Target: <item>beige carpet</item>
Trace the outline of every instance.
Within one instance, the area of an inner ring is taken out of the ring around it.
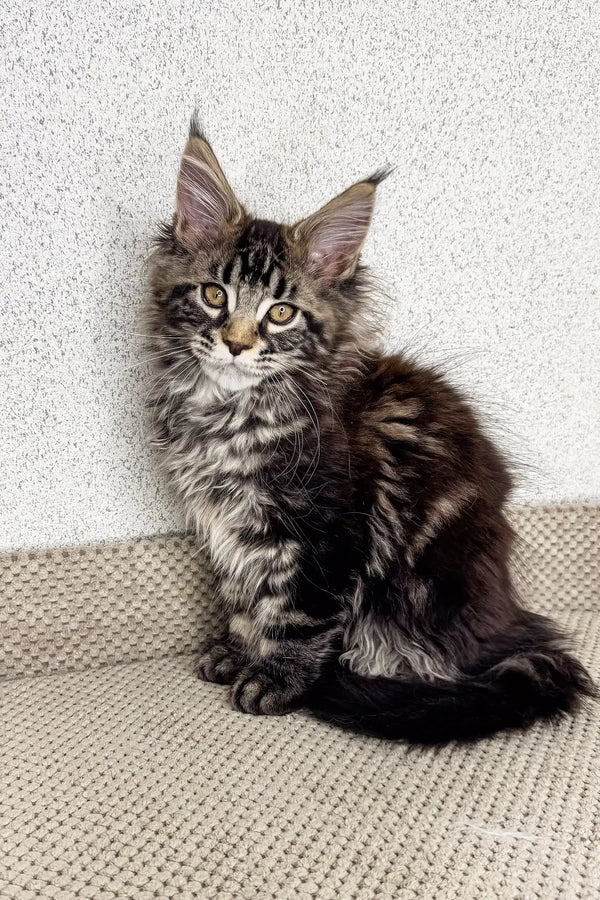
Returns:
[[[504,734],[472,746],[422,750],[342,733],[301,713],[278,719],[248,717],[229,710],[225,689],[195,680],[191,654],[206,623],[211,581],[189,539],[175,537],[40,553],[5,554],[2,558],[0,725],[0,897],[5,898],[288,898],[425,898],[600,898],[600,719],[597,705],[557,725],[539,725],[526,734]],[[538,609],[550,610],[575,632],[577,650],[596,678],[600,677],[600,509],[515,510],[515,520],[524,539],[518,569],[528,572],[523,592]]]

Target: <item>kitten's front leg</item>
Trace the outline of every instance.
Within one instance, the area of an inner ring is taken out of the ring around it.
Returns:
[[[233,683],[231,698],[234,708],[250,714],[281,715],[300,706],[313,683],[317,680],[325,661],[331,657],[335,639],[342,627],[335,616],[317,620],[302,613],[295,613],[296,624],[290,623],[267,626],[261,625],[261,616],[241,615],[234,616],[230,624],[231,633],[245,645],[245,654],[249,661]],[[265,598],[264,604],[273,598]]]
[[[197,667],[197,676],[206,681],[221,684],[232,684],[243,669],[246,661],[240,648],[226,636],[221,635],[208,641],[201,647]]]

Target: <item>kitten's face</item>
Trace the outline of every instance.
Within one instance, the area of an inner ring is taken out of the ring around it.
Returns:
[[[194,366],[224,393],[252,388],[268,377],[275,380],[318,363],[319,357],[331,351],[354,316],[340,287],[353,276],[372,214],[377,177],[355,185],[310,217],[290,227],[250,217],[236,199],[208,143],[193,129],[183,156],[178,180],[177,207],[173,225],[166,227],[155,261],[153,284],[156,303],[152,323],[165,369],[169,362],[188,377],[195,375]]]
[[[235,391],[256,385],[266,377],[276,378],[308,364],[315,359],[335,328],[334,316],[326,303],[320,303],[309,282],[293,261],[293,256],[286,242],[285,228],[270,222],[252,219],[243,229],[235,241],[195,255],[189,259],[187,280],[173,291],[167,301],[166,315],[168,326],[188,341],[190,350],[209,379],[225,391]]]

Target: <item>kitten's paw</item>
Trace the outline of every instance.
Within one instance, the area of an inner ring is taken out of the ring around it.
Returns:
[[[206,681],[222,684],[232,684],[237,677],[243,664],[239,654],[225,643],[216,643],[204,648],[200,654],[197,665],[197,673],[199,678]]]
[[[232,689],[231,698],[234,708],[240,711],[256,715],[262,714],[269,715],[282,715],[300,706],[301,698],[297,692],[276,682],[264,671],[244,671],[234,684]]]

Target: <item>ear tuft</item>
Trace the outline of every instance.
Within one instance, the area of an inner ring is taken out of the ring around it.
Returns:
[[[177,185],[176,216],[175,232],[178,240],[190,251],[217,244],[233,226],[240,222],[243,216],[243,210],[236,198],[207,140],[203,136],[195,113],[190,124],[190,135],[181,161]]]
[[[363,181],[372,184],[376,187],[391,175],[394,171],[394,167],[389,164],[385,164],[378,169],[370,176]]]
[[[390,173],[387,168],[380,170],[368,179],[357,183],[335,198],[311,216],[294,226],[293,236],[300,245],[303,258],[308,270],[316,277],[331,281],[349,278],[355,271],[373,214],[376,185]]]
[[[208,142],[204,128],[202,127],[199,109],[196,107],[194,110],[190,119],[189,130],[189,138],[198,138]]]

